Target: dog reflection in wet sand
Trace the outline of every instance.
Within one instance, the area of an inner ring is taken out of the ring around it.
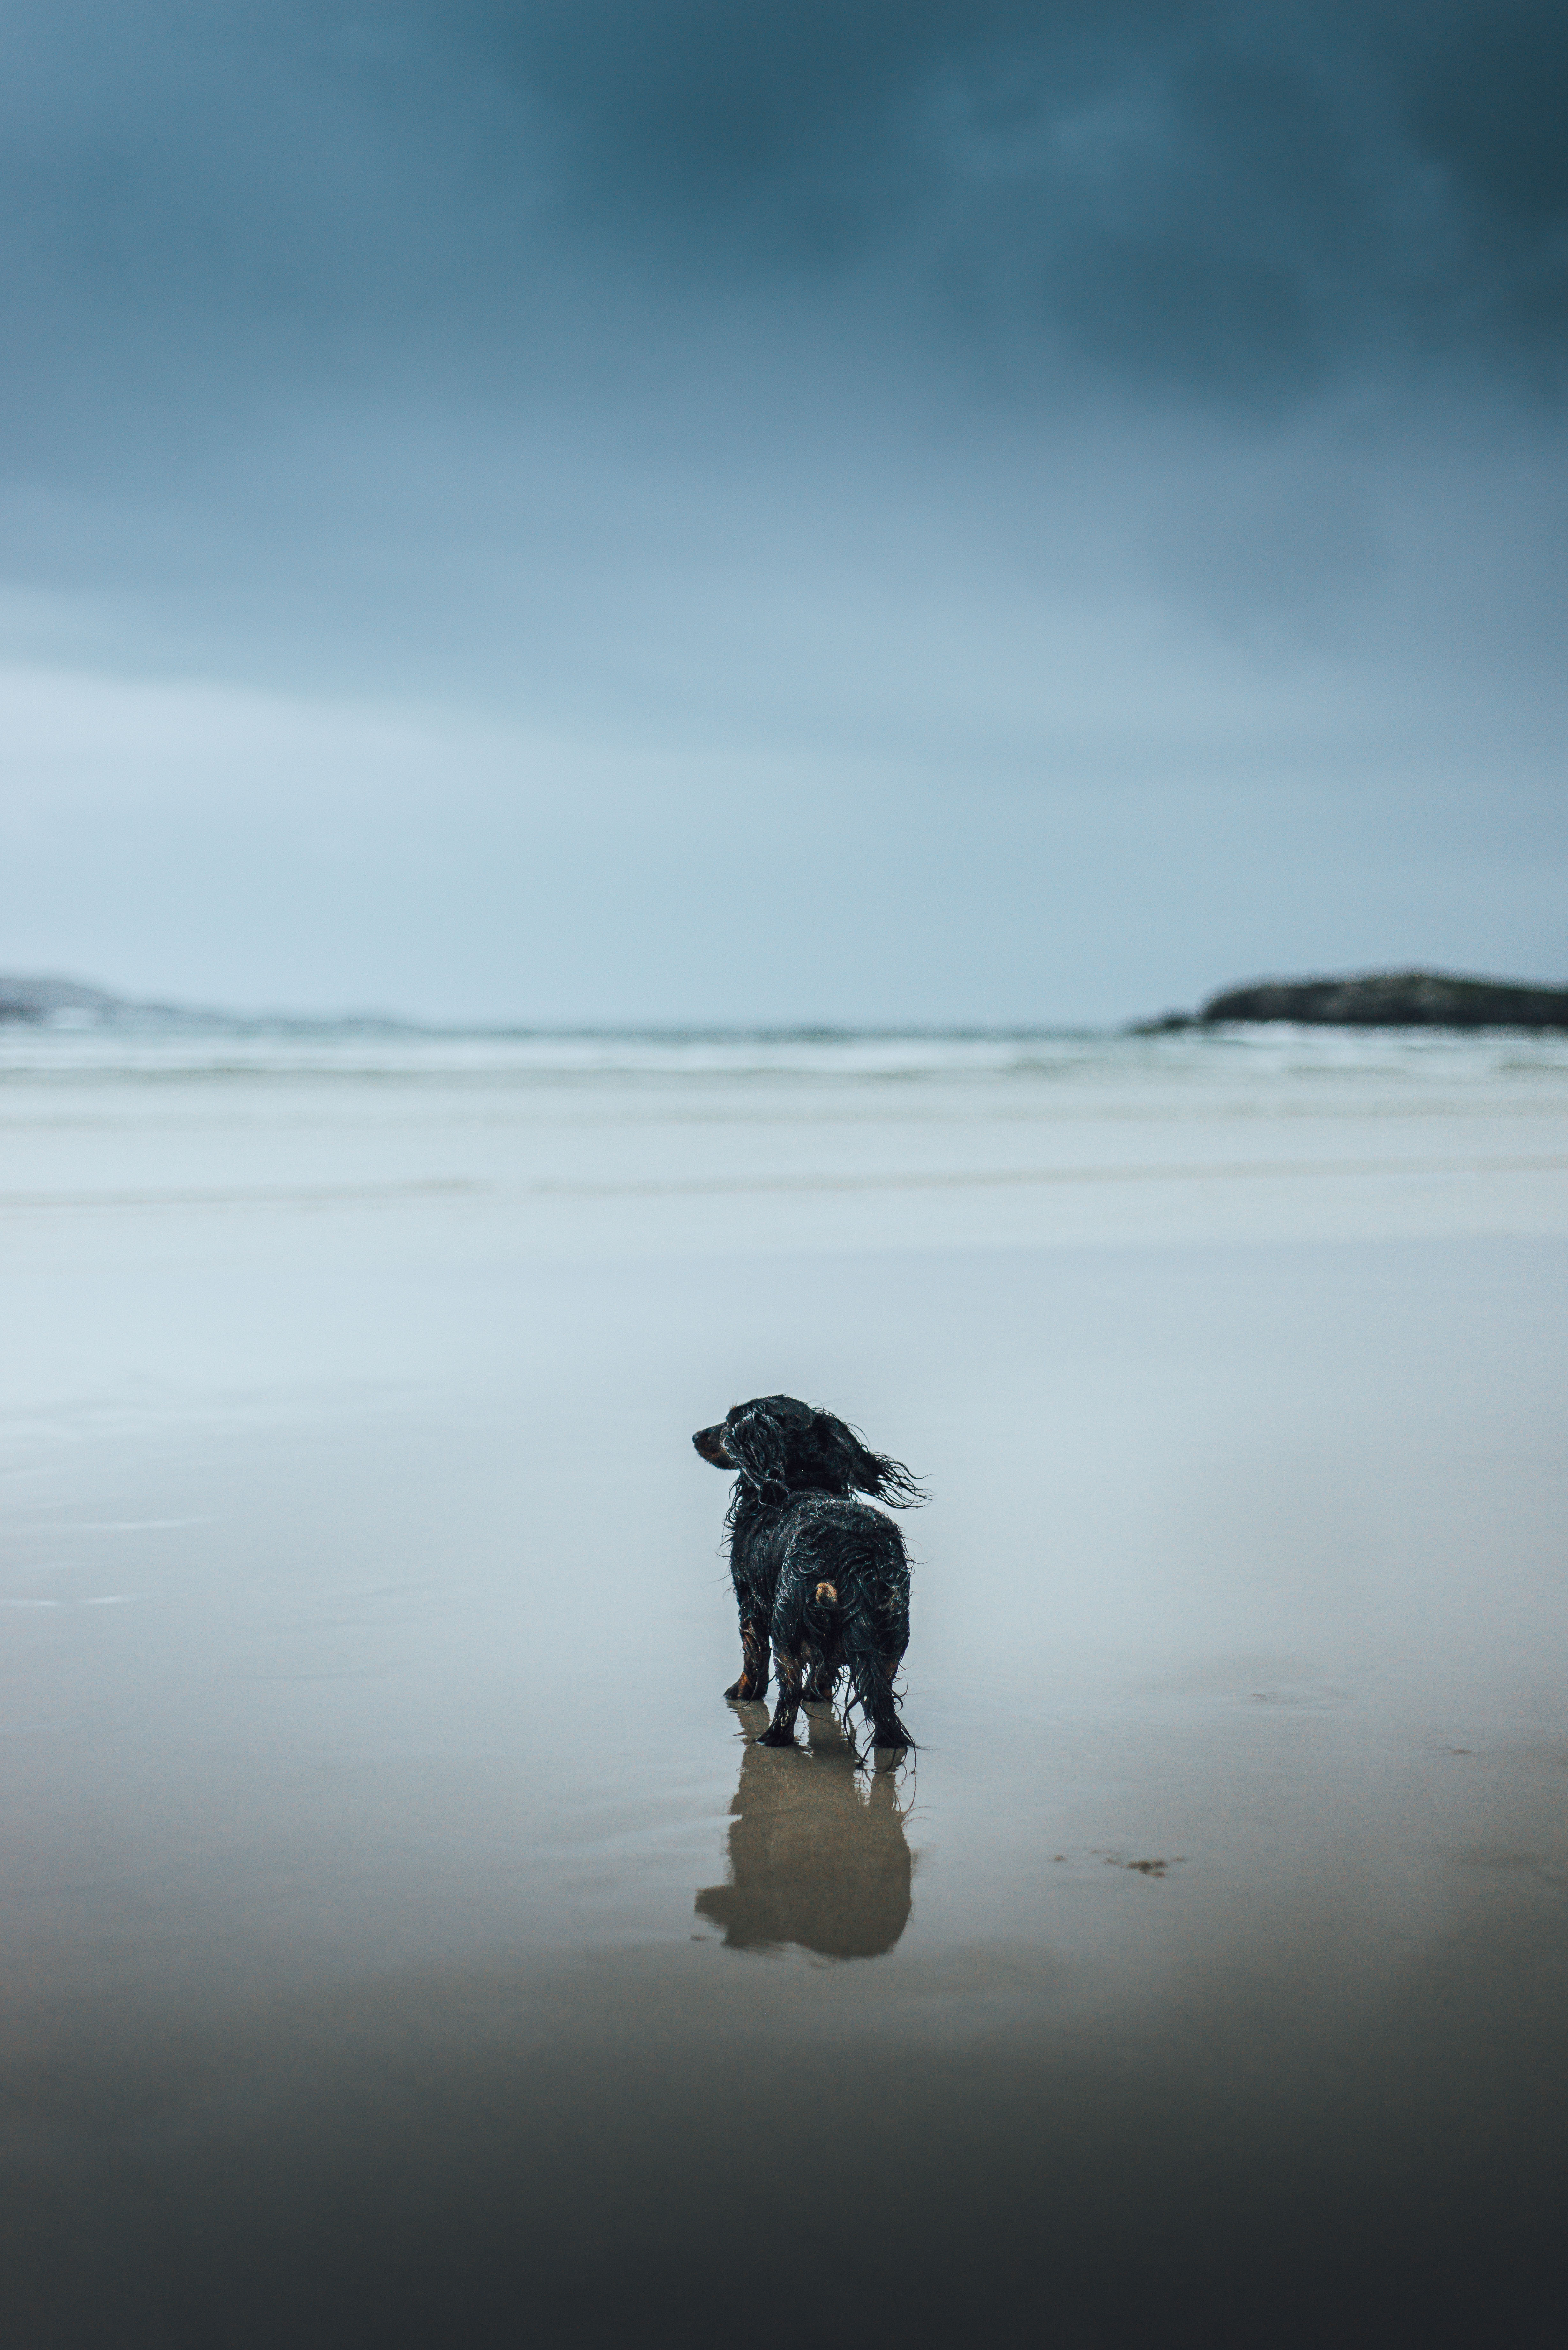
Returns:
[[[748,1743],[743,1750],[729,1839],[730,1882],[698,1893],[695,1912],[722,1929],[727,1948],[764,1950],[792,1944],[832,1959],[870,1958],[892,1950],[910,1916],[912,1858],[905,1838],[897,1773],[884,1769],[867,1780],[856,1771],[856,1754],[826,1707],[812,1706],[806,1712],[811,1760]]]

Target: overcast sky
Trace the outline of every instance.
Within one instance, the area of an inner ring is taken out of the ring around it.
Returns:
[[[1568,978],[1563,588],[1568,564],[1568,16],[1546,0],[1324,0],[1224,6],[1114,0],[3,0],[0,969],[67,971],[138,993],[244,1004],[562,1020],[1106,1021],[1166,1008],[1249,976],[1405,962]]]

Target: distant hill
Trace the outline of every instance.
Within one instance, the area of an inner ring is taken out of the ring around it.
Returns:
[[[1568,1031],[1568,990],[1408,970],[1346,977],[1265,982],[1224,992],[1209,999],[1197,1014],[1173,1014],[1135,1025],[1133,1033],[1152,1034],[1241,1022],[1287,1022],[1308,1025],[1451,1028],[1511,1027],[1536,1032]]]
[[[374,1013],[320,1015],[237,1012],[210,1007],[125,998],[101,987],[60,976],[0,973],[0,1024],[19,1023],[66,1027],[168,1026],[228,1034],[250,1032],[258,1026],[312,1034],[342,1026],[346,1021],[359,1028],[392,1033],[415,1033],[415,1024]]]
[[[46,1022],[65,1014],[106,1021],[152,1009],[166,1009],[135,1004],[97,987],[57,976],[0,974],[0,1020]]]

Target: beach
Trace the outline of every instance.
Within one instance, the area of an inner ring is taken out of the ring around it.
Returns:
[[[175,1024],[0,1034],[4,1536],[5,2338],[19,2348],[701,2340],[1217,2345],[1549,2343],[1559,2338],[1559,2220],[1568,2107],[1568,1580],[1564,1575],[1568,1043],[1497,1034],[560,1037]],[[722,1701],[739,1659],[721,1526],[728,1487],[689,1441],[737,1399],[782,1389],[835,1409],[923,1476],[904,1713],[919,1746],[896,1770],[863,1770],[824,1711],[793,1754],[756,1748],[762,1716]]]

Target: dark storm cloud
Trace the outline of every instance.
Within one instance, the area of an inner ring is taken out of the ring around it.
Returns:
[[[1495,356],[1527,359],[1559,348],[1568,282],[1568,19],[1544,5],[1153,7],[1127,0],[1042,7],[1008,0],[933,0],[924,6],[798,0],[745,9],[711,0],[639,10],[609,0],[471,12],[464,21],[483,54],[577,130],[583,192],[637,226],[657,220],[676,249],[821,262],[913,237],[964,307],[1028,331],[1062,334],[1115,367],[1200,390],[1318,374],[1353,348],[1488,346]]]
[[[1275,401],[1344,369],[1477,362],[1544,388],[1556,384],[1568,320],[1568,17],[1542,4],[1191,6],[1011,0],[540,0],[536,6],[368,0],[198,7],[147,0],[64,0],[13,12],[4,149],[5,257],[22,377],[71,406],[117,369],[165,368],[174,336],[182,363],[277,376],[462,348],[538,357],[593,310],[596,281],[642,271],[644,300],[850,279],[959,352],[1074,354],[1139,390]]]

